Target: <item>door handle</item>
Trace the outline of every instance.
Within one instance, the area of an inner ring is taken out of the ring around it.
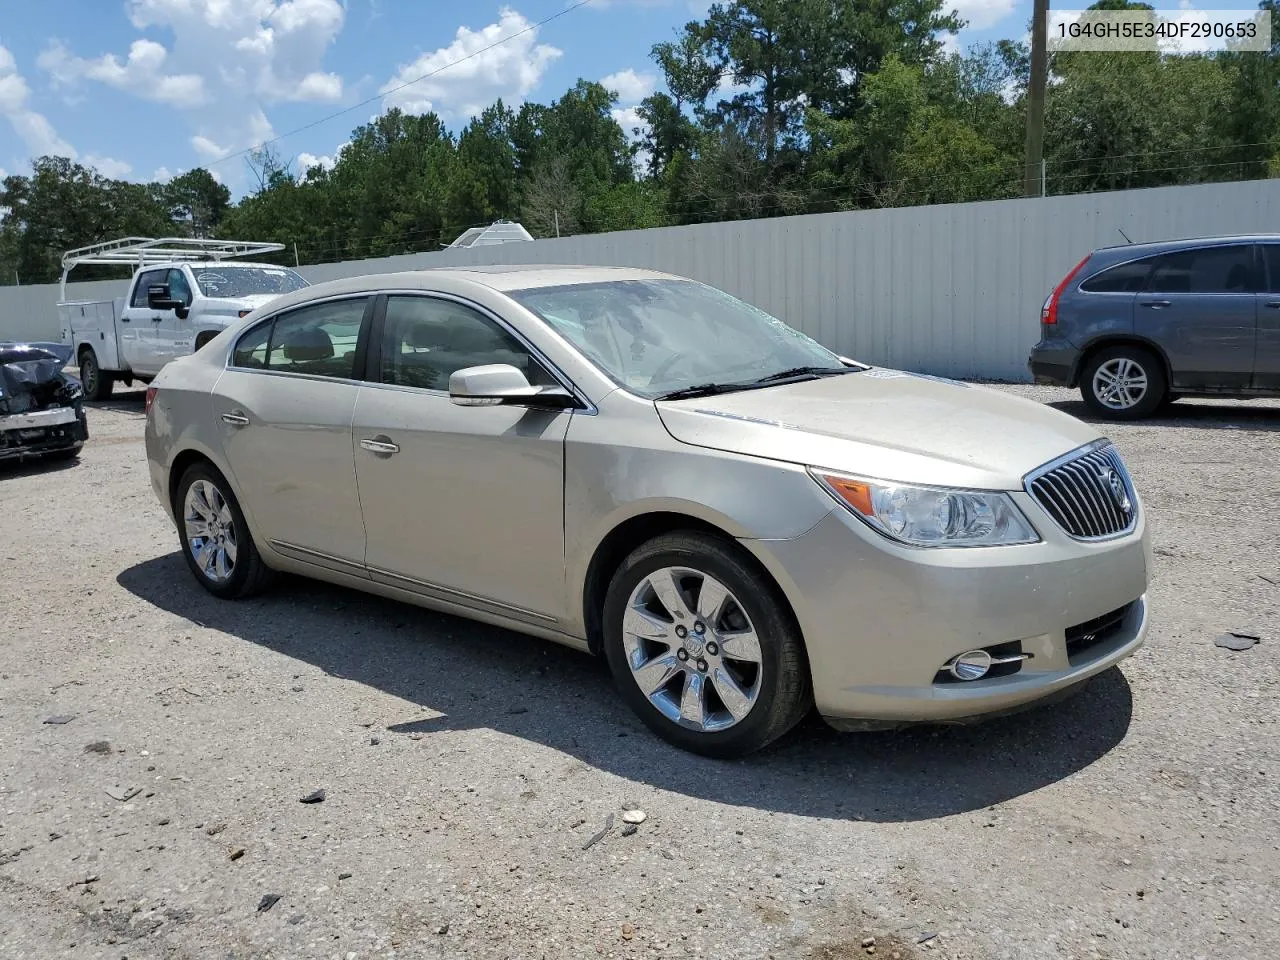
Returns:
[[[365,449],[376,454],[384,456],[389,456],[399,452],[401,448],[385,436],[380,436],[373,438],[365,438],[360,440],[360,446]]]
[[[119,322],[124,323],[128,323],[130,322],[130,318],[126,317],[120,317],[120,318]]]
[[[162,322],[164,318],[161,316],[155,316],[151,318],[153,323],[157,323]]]
[[[1154,300],[1150,301],[1141,301],[1142,306],[1154,309],[1162,309],[1171,306],[1171,301],[1167,300]]]
[[[221,415],[222,422],[238,427],[250,425],[250,421],[248,417],[237,413],[225,413]]]
[[[1265,304],[1266,307],[1272,309],[1280,309],[1280,301],[1270,301]]]

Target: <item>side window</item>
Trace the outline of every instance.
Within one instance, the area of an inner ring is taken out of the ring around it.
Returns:
[[[267,369],[329,377],[353,379],[355,375],[355,357],[359,335],[368,298],[339,300],[302,307],[277,317],[272,328],[266,362]]]
[[[1269,276],[1269,291],[1275,293],[1280,291],[1280,244],[1267,244],[1262,246]]]
[[[1214,294],[1233,293],[1250,293],[1255,291],[1252,244],[1235,245],[1186,250],[1166,255],[1157,262],[1148,287],[1149,292]]]
[[[1144,288],[1156,258],[1151,257],[1118,265],[1097,274],[1081,285],[1081,289],[1086,292],[1121,293],[1135,293]]]
[[[178,269],[172,269],[167,272],[171,298],[189,306],[192,302],[192,296],[190,286],[182,270]]]
[[[166,282],[166,271],[160,270],[153,270],[141,274],[135,287],[130,302],[130,306],[144,308],[148,307],[148,290],[149,286]]]
[[[451,301],[422,296],[390,296],[387,301],[381,356],[380,380],[384,383],[436,390],[447,390],[450,376],[456,370],[472,366],[501,363],[512,365],[523,371],[533,385],[553,385],[555,381],[517,340],[498,325],[474,310]]]
[[[273,322],[269,321],[256,326],[240,338],[233,352],[232,366],[254,369],[265,369],[270,335],[272,331]]]

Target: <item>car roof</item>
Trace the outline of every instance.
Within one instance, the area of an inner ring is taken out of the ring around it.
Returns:
[[[1259,234],[1255,235],[1233,235],[1186,238],[1138,243],[1109,245],[1097,248],[1096,253],[1124,251],[1136,257],[1149,253],[1160,252],[1218,244],[1227,244],[1252,242],[1280,243],[1280,234]]]

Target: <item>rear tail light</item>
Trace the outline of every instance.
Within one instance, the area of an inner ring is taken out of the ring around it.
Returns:
[[[1083,258],[1061,281],[1046,300],[1042,307],[1041,322],[1045,325],[1053,325],[1057,323],[1057,313],[1060,297],[1071,281],[1082,269],[1089,260],[1092,254]]]
[[[148,386],[146,391],[144,412],[149,414],[158,390],[158,388],[154,386]]]

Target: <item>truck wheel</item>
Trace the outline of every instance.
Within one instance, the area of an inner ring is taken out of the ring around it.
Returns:
[[[95,401],[102,401],[110,398],[114,382],[114,375],[102,370],[92,348],[85,348],[82,352],[80,358],[80,377],[83,389],[88,399]]]

